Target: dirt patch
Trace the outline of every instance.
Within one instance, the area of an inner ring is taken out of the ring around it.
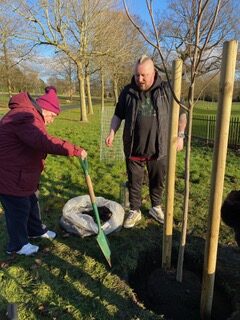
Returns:
[[[185,270],[183,279],[181,283],[176,281],[176,270],[166,271],[157,268],[149,277],[147,283],[147,303],[150,309],[154,311],[155,313],[164,315],[166,319],[183,320],[200,320],[200,310],[201,288],[201,280],[196,274],[188,270]],[[232,311],[231,308],[230,303],[224,292],[219,292],[216,288],[214,295],[212,314],[212,319],[221,320],[225,320],[230,316]]]
[[[174,266],[171,270],[165,271],[161,268],[161,250],[142,254],[137,268],[134,273],[129,276],[129,282],[131,286],[135,291],[139,299],[144,305],[148,309],[159,315],[163,315],[165,320],[200,320],[200,306],[201,296],[202,276],[203,256],[200,250],[191,252],[186,252],[185,257],[185,261],[183,275],[183,279],[181,283],[176,281],[176,270]],[[239,288],[237,284],[233,285],[232,272],[234,272],[235,267],[239,269],[239,265],[231,263],[231,259],[234,259],[233,252],[223,248],[219,250],[218,270],[216,274],[212,312],[212,320],[240,319],[238,311],[235,310],[239,294],[238,295]],[[173,265],[176,266],[177,254],[175,248],[173,251]],[[231,265],[232,269],[229,275],[229,265]]]
[[[103,223],[104,223],[110,219],[112,215],[112,212],[109,210],[110,209],[104,206],[100,207],[98,207],[98,211],[100,219],[100,222]],[[91,215],[93,217],[95,217],[94,211],[92,210],[88,211],[84,211],[81,213]]]
[[[162,314],[168,319],[182,319],[186,320],[199,319],[199,305],[201,288],[201,284],[198,277],[193,273],[189,271],[185,271],[183,282],[181,283],[176,281],[176,276],[175,269],[167,272],[161,269],[155,269],[150,275],[147,281],[147,303],[152,311],[158,314]]]

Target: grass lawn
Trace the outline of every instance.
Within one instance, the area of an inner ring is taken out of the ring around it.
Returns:
[[[194,115],[216,115],[218,103],[216,102],[198,101],[194,108]],[[232,103],[231,116],[234,117],[239,117],[240,115],[240,102],[234,102]]]
[[[55,156],[48,156],[44,173],[41,180],[41,204],[43,221],[47,224],[50,229],[57,231],[58,235],[55,241],[41,240],[34,240],[40,247],[40,251],[35,257],[23,257],[19,256],[10,258],[5,253],[7,238],[3,212],[0,213],[0,227],[2,231],[0,235],[0,319],[5,319],[5,314],[8,302],[17,302],[19,309],[19,320],[46,319],[68,320],[73,319],[91,320],[95,319],[100,320],[117,319],[122,320],[133,319],[131,320],[164,319],[148,310],[137,300],[135,293],[127,282],[130,273],[134,272],[144,252],[157,249],[162,240],[162,226],[146,215],[150,205],[146,185],[143,189],[143,206],[142,211],[144,216],[139,225],[132,229],[123,229],[119,232],[108,235],[112,253],[112,269],[108,268],[94,237],[90,237],[82,239],[75,236],[69,236],[58,226],[64,204],[70,199],[79,195],[88,194],[83,173],[78,160]],[[79,123],[79,113],[78,109],[64,111],[49,128],[49,133],[62,137],[82,146],[88,150],[89,172],[93,182],[96,196],[102,196],[108,199],[118,201],[120,183],[126,181],[125,166],[123,161],[101,162],[99,157],[100,151],[100,118],[99,107],[95,105],[95,114],[89,117],[89,123]],[[194,236],[205,237],[206,232],[212,160],[212,149],[201,146],[193,146],[192,150],[191,171],[191,184],[188,233]],[[184,152],[178,154],[176,184],[174,223],[174,234],[181,230],[181,219],[183,203],[184,179]],[[238,189],[240,176],[239,159],[233,152],[228,153],[224,192],[224,197],[231,189]],[[234,236],[231,230],[225,226],[221,225],[219,244],[234,243]]]
[[[199,101],[194,108],[193,119],[192,136],[197,138],[204,139],[209,142],[213,143],[215,134],[216,121],[217,109],[217,102],[213,102]],[[240,142],[239,138],[240,134],[240,103],[233,102],[231,110],[231,114],[229,130],[229,141],[228,139],[229,146],[232,146],[234,148],[239,148],[239,144]]]

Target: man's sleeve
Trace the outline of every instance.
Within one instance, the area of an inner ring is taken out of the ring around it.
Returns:
[[[169,83],[167,82],[169,81],[162,81],[161,89],[163,93],[165,98],[169,104],[171,103],[172,95],[172,94]]]
[[[119,119],[124,120],[125,118],[125,98],[124,89],[120,94],[119,99],[116,106],[114,115],[116,115]]]
[[[179,116],[180,115],[181,117],[182,114],[186,114],[186,118],[187,116],[187,112],[184,108],[180,106]],[[180,100],[181,104],[185,105],[185,99],[182,97]]]

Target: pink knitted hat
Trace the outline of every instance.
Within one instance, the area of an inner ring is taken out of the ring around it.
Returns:
[[[57,95],[57,91],[55,87],[54,86],[50,86],[45,88],[45,95],[41,96],[38,98],[36,100],[38,104],[41,108],[52,112],[58,115],[60,113],[61,109],[60,108],[60,104]]]

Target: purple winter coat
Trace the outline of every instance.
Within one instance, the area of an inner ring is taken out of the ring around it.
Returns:
[[[62,139],[51,136],[47,133],[40,107],[38,111],[27,92],[23,92],[14,96],[10,100],[9,105],[10,111],[0,120],[0,194],[4,194],[18,196],[28,196],[32,194],[37,190],[40,178],[44,165],[44,160],[48,154],[62,155],[67,156],[80,156],[82,149]]]

